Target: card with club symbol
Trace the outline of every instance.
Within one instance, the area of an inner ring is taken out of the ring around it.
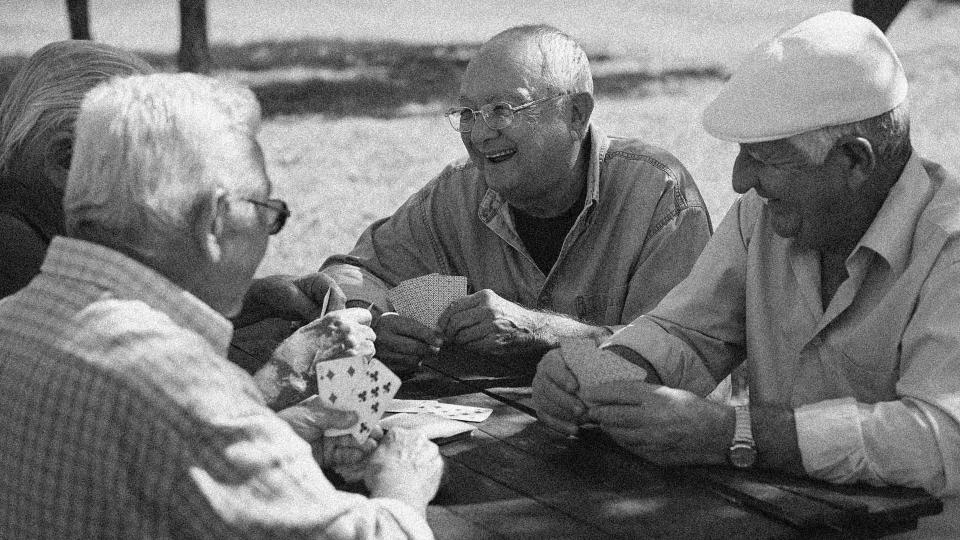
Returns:
[[[441,314],[454,301],[467,295],[467,279],[463,276],[452,276],[434,273],[403,281],[387,293],[387,297],[396,312],[403,316],[412,318],[429,328],[436,328]]]
[[[387,407],[400,387],[400,379],[388,368],[378,360],[360,356],[321,361],[316,364],[319,398],[328,408],[356,412],[358,419],[357,423],[349,428],[327,430],[324,435],[333,436],[350,434],[360,443],[365,441],[386,411]]]

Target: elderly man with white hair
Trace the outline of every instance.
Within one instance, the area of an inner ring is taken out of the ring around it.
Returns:
[[[350,427],[356,415],[313,407],[289,425],[270,410],[251,377],[224,359],[232,328],[226,317],[237,313],[271,235],[279,231],[289,213],[284,202],[270,198],[271,188],[258,142],[259,108],[251,92],[198,76],[161,74],[114,79],[90,92],[82,103],[64,202],[66,236],[53,238],[39,275],[23,290],[0,301],[0,432],[0,538],[230,538],[307,537],[314,538],[431,537],[424,512],[438,485],[443,465],[435,444],[405,431],[391,431],[366,458],[365,480],[373,497],[337,491],[324,476],[319,465],[355,464],[365,450],[321,435],[324,429]],[[296,332],[286,346],[287,354],[373,354],[368,311],[348,310],[328,315]],[[305,439],[316,444],[316,459]]]
[[[733,205],[690,274],[658,306],[604,342],[593,354],[632,362],[647,371],[645,380],[615,381],[582,389],[567,367],[569,348],[548,354],[540,364],[534,392],[542,419],[572,433],[584,422],[595,422],[627,449],[660,463],[730,463],[734,466],[776,468],[838,483],[860,482],[921,487],[941,496],[955,496],[960,490],[960,185],[955,177],[917,155],[910,143],[907,104],[907,82],[899,60],[880,30],[864,18],[833,11],[808,19],[755,49],[704,113],[704,127],[715,136],[741,144],[732,173],[733,188],[744,195]],[[730,407],[700,398],[741,363],[749,375],[749,403]]]

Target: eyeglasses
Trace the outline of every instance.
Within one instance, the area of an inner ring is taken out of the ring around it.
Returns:
[[[468,107],[452,107],[445,114],[454,130],[461,133],[468,133],[474,128],[477,116],[481,116],[488,127],[495,130],[501,130],[511,125],[517,112],[541,103],[563,97],[566,93],[534,100],[518,106],[514,106],[506,102],[489,103],[481,106],[479,110],[474,110]]]
[[[270,199],[263,201],[247,198],[241,199],[257,206],[264,207],[276,212],[276,216],[270,225],[269,232],[270,235],[277,234],[284,226],[291,213],[287,205],[283,200],[277,199]]]

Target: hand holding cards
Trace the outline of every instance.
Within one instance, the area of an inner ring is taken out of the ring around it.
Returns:
[[[591,341],[570,341],[561,343],[561,351],[564,362],[577,379],[579,385],[578,396],[582,398],[583,391],[588,387],[595,386],[609,382],[625,380],[646,380],[647,376],[646,370],[611,352],[600,349]]]
[[[378,423],[400,386],[400,379],[377,359],[360,356],[319,361],[316,365],[319,398],[328,408],[356,412],[359,421],[349,429],[327,430],[324,435],[333,436],[350,433],[358,442],[364,442]]]
[[[412,318],[429,328],[436,329],[440,315],[454,301],[467,295],[467,281],[465,276],[450,276],[434,273],[403,281],[387,293],[387,297],[396,312],[400,315]]]

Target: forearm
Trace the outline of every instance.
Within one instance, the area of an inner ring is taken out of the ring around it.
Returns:
[[[590,340],[597,344],[604,339],[610,336],[611,332],[605,327],[588,325],[567,316],[545,311],[532,311],[535,329],[532,333],[532,339],[526,342],[520,342],[521,347],[529,351],[545,351],[558,347],[562,340]]]
[[[853,398],[835,399],[803,406],[796,410],[798,442],[801,449],[805,469],[810,476],[835,483],[865,482],[876,485],[899,485],[924,488],[934,494],[952,494],[960,491],[960,455],[955,451],[960,444],[960,428],[947,395],[920,400],[909,398],[872,404],[858,403]]]

